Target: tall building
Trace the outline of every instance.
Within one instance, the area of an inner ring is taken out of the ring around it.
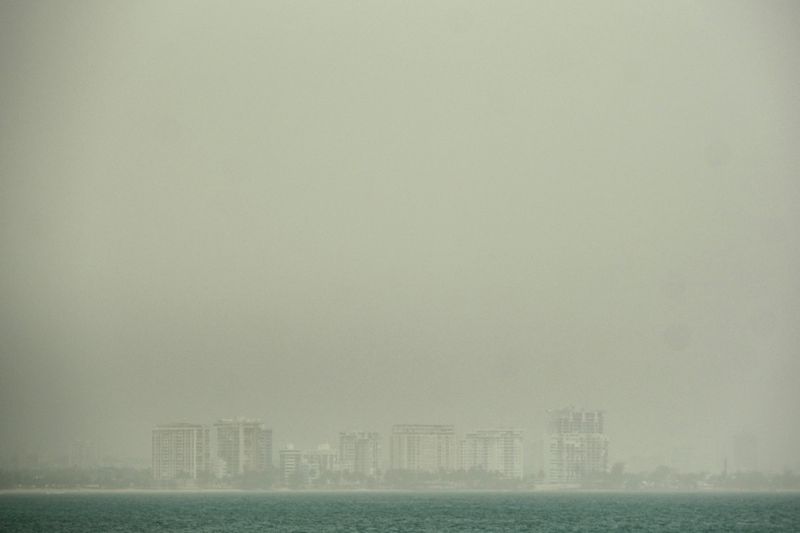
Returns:
[[[296,481],[302,476],[303,472],[302,452],[294,447],[291,443],[279,451],[279,469],[284,483],[291,483]]]
[[[323,475],[338,469],[338,455],[336,451],[332,449],[329,444],[323,444],[318,446],[316,450],[311,451],[307,451],[302,454],[302,463],[307,466],[309,480],[316,481]]]
[[[467,434],[460,444],[460,467],[466,471],[475,470],[498,473],[508,479],[523,479],[523,438],[522,431],[518,429],[496,429],[494,430],[480,430]]]
[[[547,480],[552,483],[576,483],[585,480],[598,473],[606,472],[608,459],[608,439],[604,431],[604,413],[600,411],[576,410],[573,406],[564,409],[548,411],[548,449]]]
[[[175,423],[167,425],[160,425],[152,430],[152,472],[154,480],[197,479],[200,474],[209,471],[210,457],[210,447],[209,428],[200,425],[187,423]]]
[[[224,462],[223,472],[228,476],[238,475],[247,472],[261,472],[272,467],[272,431],[266,428],[262,421],[243,418],[223,419],[215,423],[217,452],[217,458]]]
[[[390,445],[391,466],[392,470],[402,470],[434,472],[455,470],[457,462],[457,450],[454,426],[450,425],[395,425],[392,429]]]
[[[380,434],[373,432],[367,432],[358,431],[354,432],[340,432],[339,459],[339,469],[343,472],[355,473],[370,477],[379,476],[380,468]]]

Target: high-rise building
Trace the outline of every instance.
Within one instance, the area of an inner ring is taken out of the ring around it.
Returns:
[[[209,471],[210,457],[210,447],[209,428],[200,425],[187,423],[175,423],[167,425],[160,425],[152,430],[152,472],[154,480],[195,480],[203,473]]]
[[[279,450],[279,466],[283,483],[292,483],[298,480],[299,477],[302,477],[303,472],[302,452],[289,443],[285,448]]]
[[[223,419],[215,423],[217,452],[217,458],[224,462],[223,470],[227,476],[239,475],[245,472],[261,472],[272,467],[272,431],[266,428],[262,421],[243,418]]]
[[[548,411],[548,449],[547,480],[552,483],[575,483],[583,481],[598,473],[606,472],[608,459],[608,440],[604,430],[604,412],[594,410],[576,410],[573,406],[564,409]]]
[[[373,432],[354,431],[356,432],[340,432],[339,459],[339,469],[343,472],[349,472],[371,477],[379,475],[380,469],[380,434]]]
[[[467,434],[460,444],[460,467],[466,471],[475,470],[498,473],[508,479],[523,479],[523,438],[522,431],[518,429],[496,429],[494,430],[480,430]]]
[[[323,444],[318,446],[316,450],[311,451],[307,451],[302,454],[302,463],[307,466],[309,480],[314,481],[318,480],[324,474],[337,470],[338,466],[338,453],[328,444]]]
[[[390,445],[391,466],[392,470],[402,470],[434,472],[455,470],[457,462],[457,450],[454,426],[450,425],[395,425],[392,429]]]

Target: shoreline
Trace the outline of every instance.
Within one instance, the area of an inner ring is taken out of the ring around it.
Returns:
[[[689,489],[645,489],[641,490],[566,488],[547,487],[518,490],[488,489],[458,489],[392,488],[370,489],[253,489],[219,488],[197,489],[186,488],[176,489],[124,488],[118,489],[96,488],[22,488],[0,489],[0,495],[27,494],[48,495],[69,494],[237,494],[288,495],[339,494],[543,494],[710,494],[800,494],[800,489],[737,489],[715,488]]]

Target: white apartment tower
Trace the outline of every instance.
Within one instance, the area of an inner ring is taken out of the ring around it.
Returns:
[[[324,474],[338,469],[338,455],[336,451],[332,449],[329,444],[322,444],[317,446],[316,450],[303,452],[301,461],[307,466],[309,480],[314,481],[318,480]]]
[[[490,429],[488,430],[480,430],[467,434],[460,444],[460,467],[466,471],[475,470],[498,473],[507,479],[523,479],[523,435],[520,429]]]
[[[403,470],[433,472],[456,470],[457,462],[457,450],[454,426],[450,425],[395,425],[392,429],[390,445],[391,466],[392,470]]]
[[[355,473],[370,477],[379,476],[380,468],[380,434],[373,432],[353,431],[355,432],[341,432],[339,442],[339,469],[343,472]]]
[[[154,479],[160,481],[180,479],[187,480],[196,480],[200,474],[208,471],[210,462],[209,429],[201,425],[186,423],[176,423],[158,426],[152,430],[152,474]]]
[[[224,471],[226,475],[231,476],[242,474],[246,472],[261,472],[272,467],[272,431],[266,428],[262,421],[243,418],[223,419],[215,423],[217,452],[217,457],[224,462]]]
[[[285,448],[279,450],[279,467],[283,483],[291,483],[297,480],[298,476],[302,477],[303,471],[302,452],[291,444],[287,444]]]
[[[604,412],[595,410],[578,410],[573,407],[548,412],[548,442],[547,480],[552,483],[577,483],[585,480],[595,474],[607,471],[608,453],[608,439],[604,431]]]

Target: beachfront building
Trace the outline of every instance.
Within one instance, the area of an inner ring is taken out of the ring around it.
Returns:
[[[284,484],[300,484],[307,482],[306,475],[307,471],[301,450],[297,449],[291,444],[287,444],[285,447],[279,450],[279,471],[281,475],[281,479]]]
[[[548,457],[546,474],[548,482],[562,484],[579,483],[607,470],[608,454],[608,438],[605,433],[604,412],[596,410],[578,410],[571,406],[563,409],[548,411],[547,441],[548,447]]]
[[[339,450],[338,459],[340,471],[370,477],[378,476],[380,472],[380,435],[374,432],[352,431],[350,432],[341,432],[339,436]]]
[[[158,426],[152,430],[152,474],[154,479],[158,481],[177,480],[195,480],[204,473],[209,472],[210,456],[210,446],[209,429],[202,425],[187,423],[175,423]]]
[[[481,471],[498,474],[507,479],[523,479],[523,432],[518,429],[485,429],[469,433],[465,437],[460,443],[459,450],[460,468],[467,471]]]
[[[260,420],[241,418],[223,419],[214,424],[216,435],[217,457],[223,464],[222,470],[226,476],[233,476],[242,474],[246,472],[262,472],[272,467],[272,431],[265,426]]]
[[[416,425],[393,425],[390,443],[390,462],[392,470],[403,470],[419,472],[435,472],[456,470],[457,464],[457,449],[454,425],[430,425],[418,424]]]
[[[301,462],[306,465],[309,481],[315,482],[324,476],[338,469],[338,454],[328,443],[317,446],[316,450],[308,451],[303,452]]]

